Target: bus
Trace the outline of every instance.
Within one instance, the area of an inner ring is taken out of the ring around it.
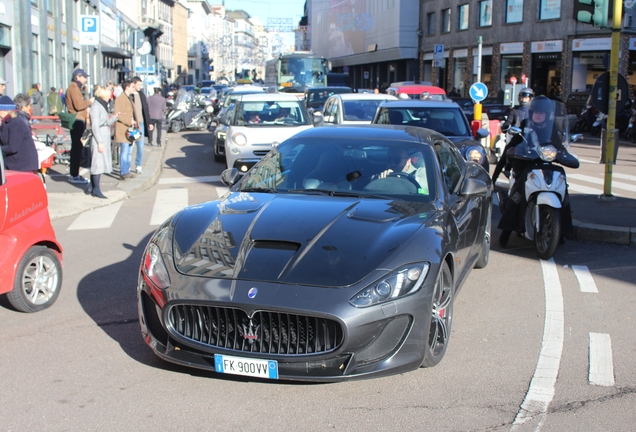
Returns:
[[[265,78],[265,86],[274,87],[280,92],[303,94],[307,87],[326,86],[327,84],[328,61],[323,57],[321,57],[311,52],[297,52],[289,54],[282,54],[266,63]]]

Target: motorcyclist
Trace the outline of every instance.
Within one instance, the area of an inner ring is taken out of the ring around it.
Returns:
[[[506,120],[502,126],[502,130],[505,131],[511,126],[520,127],[522,121],[528,118],[528,109],[531,102],[534,97],[534,92],[531,88],[525,87],[520,91],[518,96],[520,104],[513,108],[510,115]]]
[[[555,108],[553,101],[544,96],[535,97],[528,107],[528,118],[521,122],[522,135],[516,133],[508,144],[494,171],[492,179],[494,184],[502,170],[508,163],[508,155],[514,152],[514,148],[526,140],[532,145],[537,145],[549,142],[562,152],[565,148],[554,125]],[[512,231],[524,227],[523,219],[525,214],[526,201],[525,192],[525,184],[528,174],[534,167],[534,163],[514,158],[511,158],[510,164],[514,173],[514,183],[510,191],[503,214],[497,227],[502,230],[499,242],[501,246],[506,246]],[[569,234],[572,230],[571,212],[568,195],[566,190],[561,214],[563,235]],[[562,171],[564,169],[555,166],[554,169]]]

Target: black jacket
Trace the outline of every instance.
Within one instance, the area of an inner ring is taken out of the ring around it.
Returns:
[[[140,90],[137,94],[139,95],[141,103],[142,110],[142,114],[144,125],[144,130],[143,132],[145,137],[149,136],[148,126],[150,121],[149,110],[146,96],[143,90]]]
[[[39,161],[37,152],[29,123],[30,118],[28,114],[22,111],[15,111],[9,115],[2,121],[1,134],[2,145],[1,147],[4,158],[5,165],[8,170],[22,171],[25,172],[39,170]],[[17,116],[13,117],[14,112]]]

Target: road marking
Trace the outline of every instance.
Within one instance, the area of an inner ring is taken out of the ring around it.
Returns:
[[[187,177],[165,178],[160,178],[157,183],[163,185],[181,184],[198,183],[205,183],[220,182],[220,176],[199,176],[197,177]]]
[[[594,161],[581,158],[579,158],[579,162],[587,163],[592,164],[599,164],[598,160]]]
[[[124,201],[122,201],[98,208],[80,214],[69,227],[68,230],[106,229],[111,227],[114,220]]]
[[[180,210],[188,206],[188,190],[184,188],[172,189],[158,190],[151,218],[150,225],[159,225],[175,213]]]
[[[586,293],[598,293],[598,290],[593,278],[587,266],[582,266],[572,265],[571,267],[579,283],[580,291]]]
[[[572,173],[567,176],[569,179],[573,179],[600,185],[604,185],[604,178],[597,178],[590,176],[580,174],[576,174]],[[636,190],[636,185],[620,182],[612,181],[612,188],[616,188],[625,190],[632,191]]]
[[[611,344],[611,339],[609,334],[595,333],[589,333],[589,383],[593,385],[604,386],[613,386],[615,382],[614,379],[613,364]]]
[[[613,172],[612,174],[613,178],[618,178],[626,180],[628,180],[636,182],[636,176],[632,175],[624,174]]]
[[[532,421],[537,423],[535,430],[539,430],[547,415],[547,409],[555,394],[555,386],[563,348],[564,327],[563,295],[556,265],[553,259],[548,260],[540,260],[544,279],[545,303],[545,315],[543,341],[536,368],[527,393],[513,424],[512,430],[520,428],[522,424]]]
[[[226,194],[229,190],[229,188],[227,187],[216,187],[217,194],[218,198],[219,198]]]

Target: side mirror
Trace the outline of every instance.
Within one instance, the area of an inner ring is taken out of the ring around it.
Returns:
[[[513,126],[512,126],[508,129],[508,133],[515,135],[521,134],[522,130],[521,128]]]
[[[575,142],[583,138],[583,134],[574,134],[570,137],[570,141],[572,142]]]
[[[238,169],[236,168],[230,168],[232,169],[227,169],[222,172],[220,178],[221,182],[227,186],[230,187],[237,183],[241,176]]]
[[[480,140],[489,136],[490,134],[491,133],[487,130],[483,128],[478,128],[480,129],[477,129],[475,138],[478,140]]]
[[[463,183],[461,188],[460,195],[468,197],[473,196],[486,195],[488,191],[488,186],[484,181],[472,178],[466,178]]]
[[[229,126],[229,123],[226,116],[219,116],[218,118],[218,122],[221,124],[228,126]]]
[[[315,126],[319,126],[323,121],[323,117],[321,112],[319,111],[314,111],[312,114],[313,125]]]

